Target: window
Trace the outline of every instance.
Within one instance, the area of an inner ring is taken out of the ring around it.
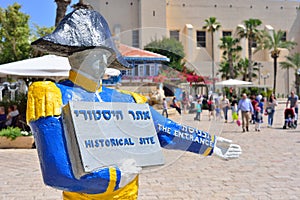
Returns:
[[[138,76],[139,74],[138,73],[138,69],[139,69],[138,65],[134,65],[134,69],[133,67],[134,72],[134,76]]]
[[[146,70],[146,74],[144,75],[149,76],[150,74],[150,65],[145,65]]]
[[[132,46],[138,48],[139,48],[139,30],[133,30],[132,33]]]
[[[157,75],[155,73],[155,65],[150,65],[150,74],[148,75],[153,76]]]
[[[144,65],[139,65],[138,68],[138,76],[144,76]]]
[[[232,36],[232,32],[230,31],[223,31],[222,34],[223,37],[228,36]]]
[[[133,72],[133,69],[128,69],[130,70],[124,70],[125,73],[122,75],[131,76],[132,76]]]
[[[204,31],[197,31],[196,37],[197,41],[197,47],[206,47],[206,32]]]
[[[173,38],[177,40],[178,42],[179,40],[179,30],[171,30],[170,33],[170,38]]]
[[[287,41],[287,35],[285,30],[284,33],[281,39],[281,41]]]

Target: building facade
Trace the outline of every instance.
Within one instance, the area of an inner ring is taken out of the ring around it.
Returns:
[[[186,55],[186,61],[189,66],[194,68],[198,73],[204,76],[212,76],[212,52],[211,37],[209,33],[203,29],[205,19],[215,16],[222,26],[214,35],[215,77],[217,77],[218,65],[221,60],[222,53],[218,47],[221,38],[226,35],[236,36],[236,27],[243,24],[243,21],[252,18],[260,19],[263,22],[259,29],[274,30],[276,31],[280,29],[284,31],[286,39],[299,43],[291,53],[300,51],[300,3],[295,1],[245,0],[213,0],[209,1],[201,0],[101,0],[85,0],[89,3],[105,17],[108,22],[113,36],[122,43],[135,47],[143,48],[147,44],[152,41],[164,37],[172,37],[177,39],[182,42]],[[271,87],[273,82],[273,60],[270,56],[270,52],[266,51],[261,51],[253,55],[253,61],[260,63],[260,76],[252,81],[256,84],[265,85]],[[288,71],[278,67],[277,80],[277,93],[286,95],[290,90],[294,89],[294,71],[290,70],[288,75]],[[242,39],[241,44],[243,49],[241,53],[241,57],[248,57],[247,41]],[[283,49],[277,62],[283,61],[289,52]]]

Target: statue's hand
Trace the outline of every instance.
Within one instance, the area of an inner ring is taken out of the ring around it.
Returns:
[[[122,178],[121,177],[120,187],[123,187],[132,181],[136,176],[142,169],[141,167],[137,167],[134,159],[126,159],[121,165],[119,168],[121,172]]]
[[[236,144],[232,144],[232,141],[221,137],[217,137],[216,143],[214,148],[213,155],[215,155],[221,158],[222,159],[227,160],[232,159],[239,158],[242,152],[242,150],[240,146]]]

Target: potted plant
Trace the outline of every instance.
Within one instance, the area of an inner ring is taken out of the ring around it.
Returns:
[[[0,148],[31,148],[33,147],[34,139],[31,133],[32,132],[22,131],[21,130],[21,129],[17,127],[7,127],[9,128],[3,129],[0,132]]]

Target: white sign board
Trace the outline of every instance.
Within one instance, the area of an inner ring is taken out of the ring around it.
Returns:
[[[134,159],[138,166],[145,166],[160,165],[164,163],[164,160],[159,142],[157,136],[152,117],[148,104],[122,103],[76,102],[69,102],[63,109],[63,120],[65,128],[68,150],[71,160],[74,173],[79,177],[84,174],[99,168],[114,165],[120,165],[125,159]]]

